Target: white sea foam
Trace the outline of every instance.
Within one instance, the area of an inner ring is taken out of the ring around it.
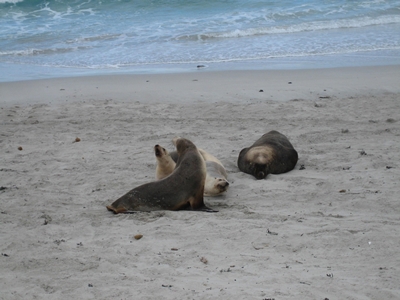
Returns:
[[[326,21],[314,21],[285,26],[276,26],[260,27],[244,29],[236,29],[224,32],[213,32],[190,35],[184,35],[176,37],[177,40],[185,39],[192,40],[203,40],[217,38],[234,38],[255,36],[259,35],[278,34],[285,34],[312,31],[317,31],[338,29],[361,28],[371,26],[391,24],[400,24],[400,15],[391,15],[387,16],[381,16],[377,18],[364,17],[353,19],[334,20]]]
[[[19,2],[23,2],[25,0],[0,0],[0,4],[3,3],[10,3],[14,4]]]

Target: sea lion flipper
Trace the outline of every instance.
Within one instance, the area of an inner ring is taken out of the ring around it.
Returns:
[[[107,206],[106,205],[107,210],[114,212],[114,214],[123,213],[132,213],[126,209],[127,208],[121,207],[117,207],[117,208],[111,205]]]
[[[190,206],[187,206],[183,208],[180,208],[180,210],[184,210],[197,211],[208,212],[213,213],[218,212],[218,211],[208,207],[204,205],[198,208],[195,208],[195,209]]]
[[[111,211],[115,213],[117,213],[114,207],[110,205],[106,206],[107,210]]]
[[[218,210],[215,210],[204,205],[200,210],[205,212],[214,213],[218,212]]]

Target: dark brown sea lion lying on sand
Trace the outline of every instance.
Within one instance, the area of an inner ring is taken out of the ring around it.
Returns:
[[[289,141],[286,136],[276,131],[271,131],[266,133],[251,146],[247,148],[242,149],[239,155],[237,163],[239,168],[242,172],[250,174],[254,176],[258,179],[264,179],[269,174],[281,174],[292,170],[295,166],[298,160],[298,154],[297,152]]]

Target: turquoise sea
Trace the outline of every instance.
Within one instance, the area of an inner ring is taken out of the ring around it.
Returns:
[[[400,0],[385,1],[381,0],[309,0],[262,1],[258,0],[205,0],[201,1],[185,0],[0,0],[0,81],[8,81],[94,74],[166,72],[232,69],[289,69],[392,64],[400,64]]]

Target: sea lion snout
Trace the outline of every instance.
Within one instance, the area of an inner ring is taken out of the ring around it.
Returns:
[[[255,173],[254,177],[255,175],[256,179],[260,180],[265,178],[266,176],[264,172],[263,171],[259,171],[261,172]]]
[[[217,185],[220,190],[221,191],[225,191],[229,186],[229,182],[223,179],[219,179],[218,182],[218,184]]]
[[[255,164],[254,167],[254,176],[259,180],[263,179],[267,176],[269,172],[267,170],[267,165],[263,164]]]
[[[222,179],[218,179],[218,187],[226,189],[227,187],[228,189],[229,183],[229,182],[224,179],[220,178]]]
[[[157,145],[154,146],[155,154],[156,157],[160,157],[167,152],[166,151],[164,148],[157,144]]]
[[[224,187],[228,187],[229,186],[229,182],[227,181],[222,181],[220,184]]]

